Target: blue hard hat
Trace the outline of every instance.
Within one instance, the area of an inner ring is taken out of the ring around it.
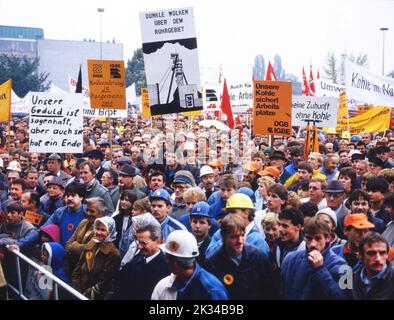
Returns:
[[[237,190],[237,193],[241,193],[247,195],[252,201],[254,203],[256,202],[255,198],[255,194],[251,188],[246,187],[242,187]]]
[[[361,141],[361,137],[358,135],[352,135],[350,139],[350,142],[357,142]]]
[[[149,198],[151,200],[149,201],[158,200],[164,200],[167,204],[171,205],[171,202],[169,193],[164,189],[158,189],[152,193]]]
[[[211,217],[209,213],[210,206],[205,202],[201,201],[199,202],[198,202],[193,206],[192,211],[190,215],[190,217],[197,216],[211,218]]]

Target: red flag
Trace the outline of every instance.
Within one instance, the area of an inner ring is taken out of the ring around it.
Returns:
[[[266,80],[271,81],[277,81],[277,77],[276,76],[273,68],[270,62],[269,63],[267,68],[266,79]]]
[[[309,88],[308,85],[305,72],[303,66],[302,73],[303,80],[302,91],[302,95],[306,96],[310,96]]]
[[[234,120],[231,106],[230,101],[230,99],[227,86],[226,79],[224,79],[224,85],[222,98],[221,105],[221,109],[222,111],[227,117],[228,126],[232,129],[234,128]]]
[[[309,88],[310,96],[315,96],[315,88],[313,76],[311,63],[310,65],[310,73],[309,84]]]

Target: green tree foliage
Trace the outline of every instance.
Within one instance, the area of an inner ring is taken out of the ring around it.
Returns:
[[[32,60],[25,57],[21,57],[13,55],[0,54],[0,84],[8,80],[8,79],[12,79],[12,84],[14,92],[20,97],[24,97],[29,91],[40,92],[48,90],[50,86],[50,81],[46,81],[50,73],[38,73],[39,62],[38,58]]]
[[[339,59],[335,55],[333,52],[328,52],[325,65],[323,68],[324,72],[323,77],[337,84],[344,84],[345,80],[345,60],[348,59],[352,62],[360,66],[360,67],[367,68],[369,64],[368,58],[367,54],[359,54],[357,57],[352,54],[348,55],[347,53],[343,53]]]
[[[265,60],[263,55],[257,55],[255,58],[252,72],[254,80],[265,80],[266,69],[265,66]]]
[[[142,48],[138,48],[140,49],[135,50],[133,54],[133,56],[131,60],[129,59],[127,63],[126,74],[126,85],[128,86],[135,82],[136,86],[136,91],[137,95],[141,95],[141,87],[146,87],[146,80],[144,64]]]

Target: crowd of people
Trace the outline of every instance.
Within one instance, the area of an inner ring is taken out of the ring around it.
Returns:
[[[199,117],[187,118],[180,116],[176,120],[132,118],[107,121],[85,118],[83,134],[83,154],[30,152],[27,119],[15,118],[7,129],[3,127],[0,157],[0,300],[17,298],[7,288],[7,283],[17,287],[18,278],[14,252],[19,251],[48,270],[89,299],[187,300],[294,299],[394,299],[394,132],[389,130],[383,133],[337,134],[332,130],[320,133],[319,150],[305,154],[305,130],[294,131],[291,137],[255,135],[246,123],[230,131],[199,127]],[[45,276],[26,263],[20,267],[25,297],[32,299],[46,300],[54,298],[53,287],[46,285]],[[59,287],[59,299],[74,299],[69,292]]]

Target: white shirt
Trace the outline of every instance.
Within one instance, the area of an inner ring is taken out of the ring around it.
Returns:
[[[160,280],[154,289],[151,298],[151,300],[176,300],[177,298],[177,290],[173,288],[171,288],[176,278],[176,275],[172,273],[172,274]]]

